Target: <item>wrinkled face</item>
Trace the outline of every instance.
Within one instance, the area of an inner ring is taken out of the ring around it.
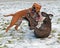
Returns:
[[[32,7],[35,8],[36,12],[40,12],[41,6],[39,4],[35,3],[34,3]]]

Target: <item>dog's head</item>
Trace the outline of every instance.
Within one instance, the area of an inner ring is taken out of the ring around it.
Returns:
[[[36,3],[34,3],[32,7],[33,10],[38,13],[39,12],[40,12],[41,7],[42,6]]]
[[[48,22],[51,21],[51,20],[53,16],[52,14],[48,14],[44,12],[41,12],[42,16],[46,18],[42,21]]]
[[[41,12],[41,15],[44,17],[52,19],[53,15],[52,14],[48,14],[44,12]]]

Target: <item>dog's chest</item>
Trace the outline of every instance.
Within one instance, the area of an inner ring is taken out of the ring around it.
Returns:
[[[40,28],[43,23],[43,21],[45,18],[46,17],[41,17],[43,18],[39,21],[37,26],[35,27]]]
[[[40,28],[43,23],[44,22],[38,22],[38,25],[35,27]]]

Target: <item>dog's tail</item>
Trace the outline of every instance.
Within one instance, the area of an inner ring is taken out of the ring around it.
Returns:
[[[7,15],[3,15],[4,17],[13,16],[14,16],[14,14],[11,14]]]

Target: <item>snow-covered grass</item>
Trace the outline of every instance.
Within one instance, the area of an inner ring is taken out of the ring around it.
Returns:
[[[24,20],[23,21],[19,27],[18,31],[15,30],[13,26],[7,33],[5,31],[7,26],[10,24],[12,17],[4,17],[3,15],[17,12],[17,11],[31,7],[33,3],[31,2],[1,2],[0,5],[0,48],[60,48],[60,3],[58,2],[53,2],[55,1],[51,2],[46,2],[42,1],[44,2],[37,2],[42,6],[41,13],[43,11],[48,13],[52,13],[54,16],[52,19],[52,29],[51,33],[49,37],[43,39],[39,38],[35,38],[33,31],[34,30],[29,30],[28,22]]]

